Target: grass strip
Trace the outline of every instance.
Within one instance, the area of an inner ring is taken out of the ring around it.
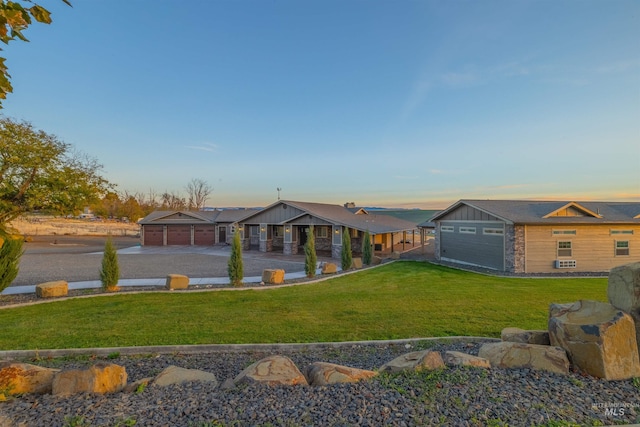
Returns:
[[[486,276],[421,262],[397,262],[391,264],[318,283],[270,290],[229,292],[146,293],[78,299],[0,310],[0,348],[4,350],[159,345],[254,343],[292,343],[390,339],[465,335],[499,337],[503,327],[513,326],[525,329],[546,329],[549,304],[572,302],[581,299],[606,301],[607,278],[510,278]]]

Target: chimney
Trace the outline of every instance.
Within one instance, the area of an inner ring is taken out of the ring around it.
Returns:
[[[354,202],[346,202],[344,205],[345,208],[355,208],[356,206]]]

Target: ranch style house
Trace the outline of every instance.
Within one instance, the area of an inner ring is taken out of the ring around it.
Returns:
[[[244,251],[279,252],[288,256],[302,253],[311,227],[313,225],[316,249],[319,254],[325,253],[338,260],[341,255],[344,228],[349,228],[352,250],[355,254],[362,253],[362,241],[367,230],[370,234],[374,252],[408,251],[424,242],[424,234],[419,234],[417,224],[387,215],[379,215],[350,203],[340,205],[280,200],[262,209],[230,209],[211,211],[156,211],[139,221],[141,228],[141,244],[146,245],[204,245],[229,244],[236,230],[239,230]]]
[[[435,225],[435,258],[439,260],[482,267],[500,271],[516,273],[605,272],[616,266],[640,261],[640,203],[630,202],[519,201],[506,200],[460,200],[419,226]]]

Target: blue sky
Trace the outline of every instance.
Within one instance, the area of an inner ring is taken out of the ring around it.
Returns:
[[[107,178],[128,192],[180,192],[191,178],[205,179],[214,188],[209,206],[264,206],[276,201],[278,186],[284,199],[342,204],[347,201],[368,206],[443,208],[461,198],[607,200],[640,200],[640,1],[569,1],[239,0],[72,0],[73,9],[56,0],[40,1],[53,12],[53,25],[35,24],[25,32],[31,43],[13,41],[4,51],[15,91],[4,102],[3,115],[28,121],[101,161]]]

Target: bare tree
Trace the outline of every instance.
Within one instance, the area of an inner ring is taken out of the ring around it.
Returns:
[[[188,196],[188,205],[189,209],[198,210],[202,210],[205,206],[207,200],[213,189],[207,182],[201,179],[195,178],[189,182],[185,188]]]
[[[165,192],[161,196],[162,204],[162,208],[164,209],[177,210],[181,210],[187,208],[186,204],[185,199],[174,193]]]

